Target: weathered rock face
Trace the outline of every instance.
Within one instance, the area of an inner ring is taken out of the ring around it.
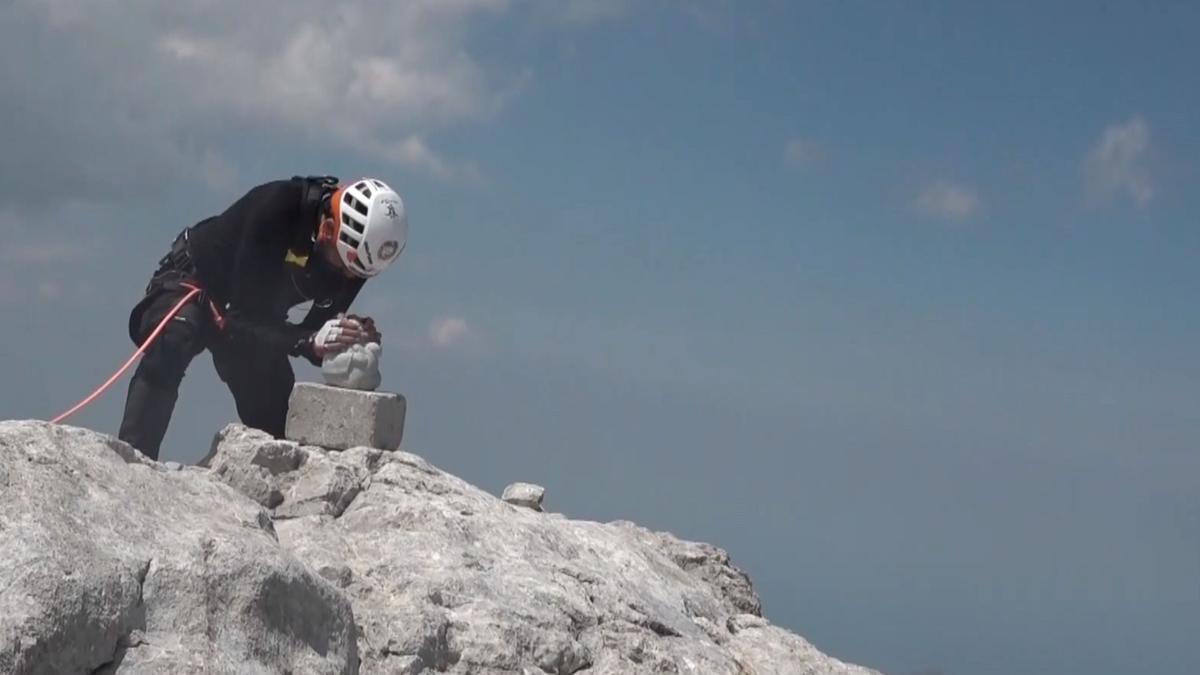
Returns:
[[[347,597],[279,544],[267,512],[199,469],[174,470],[144,459],[126,444],[90,431],[35,422],[0,422],[0,673],[354,673],[358,666],[355,620]]]
[[[356,447],[340,453],[280,440],[233,424],[220,432],[202,468],[152,463],[119,441],[89,431],[34,422],[0,422],[0,673],[106,674],[315,673],[506,675],[684,673],[707,675],[870,675],[871,671],[827,657],[800,637],[768,623],[749,581],[720,549],[620,522],[600,524],[539,512],[541,491],[526,485],[519,507],[496,498],[408,453]]]
[[[363,448],[334,452],[272,439],[261,433],[230,425],[219,435],[206,462],[215,475],[271,510],[280,541],[350,597],[358,624],[362,674],[409,674],[435,672],[489,675],[539,673],[609,675],[647,673],[695,673],[705,675],[865,675],[874,672],[826,657],[800,637],[767,623],[748,579],[718,547],[684,541],[623,522],[607,524],[572,520],[508,504],[434,467],[416,455]]]
[[[545,493],[544,488],[535,484],[523,483],[513,483],[506,487],[501,497],[504,502],[518,506],[522,506],[539,512],[545,510],[543,504]]]

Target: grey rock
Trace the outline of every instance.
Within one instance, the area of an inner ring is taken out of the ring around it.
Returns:
[[[352,570],[347,565],[328,565],[319,569],[318,572],[321,576],[331,581],[340,588],[345,588],[350,584],[353,578]]]
[[[324,453],[316,452],[306,461],[305,470],[288,477],[285,497],[275,509],[274,515],[278,518],[291,518],[312,515],[324,515],[339,516],[359,492],[368,472],[352,463],[329,457]]]
[[[0,424],[0,673],[163,673],[322,673],[499,675],[689,673],[720,675],[868,675],[874,672],[824,655],[806,640],[767,621],[748,577],[734,566],[725,550],[622,522],[604,524],[516,508],[409,453],[358,446],[333,452],[232,425],[217,433],[204,466],[169,470],[114,439],[80,429],[29,422]]]
[[[625,528],[645,544],[656,548],[684,570],[718,592],[728,612],[762,615],[762,603],[754,591],[749,576],[733,565],[727,552],[710,544],[680,540],[668,534],[653,532],[627,521],[617,521],[614,525]]]
[[[355,618],[343,593],[278,544],[271,520],[261,507],[202,472],[169,470],[114,439],[81,429],[33,422],[0,422],[0,621],[0,673],[354,673],[358,664]]]
[[[221,429],[211,441],[208,454],[199,462],[197,466],[214,468],[214,461],[218,447],[222,447],[225,458],[236,464],[246,464],[253,463],[262,466],[264,461],[253,462],[251,458],[272,454],[276,439],[266,432],[236,424],[230,424]]]
[[[273,476],[294,471],[304,462],[306,455],[296,443],[272,439],[265,442],[254,442],[255,451],[250,458],[251,464],[261,467]]]
[[[210,454],[204,461],[214,477],[270,510],[273,518],[296,518],[313,515],[338,516],[361,490],[383,451],[359,446],[340,452],[327,452],[320,448],[274,439],[269,434],[232,423],[223,428],[215,437]]]
[[[529,508],[535,511],[542,511],[545,492],[544,487],[534,484],[517,482],[506,487],[501,497],[503,501],[518,506]]]
[[[730,619],[729,628],[733,635],[725,645],[740,662],[754,664],[756,675],[794,675],[798,673],[825,673],[831,675],[860,675],[864,670],[823,654],[802,637],[772,625],[760,617],[749,615],[740,615]],[[799,670],[792,665],[806,663],[809,670]]]
[[[360,673],[557,674],[619,675],[672,672],[705,675],[868,675],[876,671],[844,664],[821,653],[802,638],[767,622],[748,576],[733,566],[727,553],[711,545],[685,541],[626,522],[603,524],[518,509],[409,453],[356,448],[338,453],[302,445],[306,458],[295,470],[275,477],[287,485],[275,525],[280,542],[349,595],[359,624]],[[250,456],[239,444],[266,443],[230,429],[216,449],[217,466]]]
[[[265,432],[238,425],[228,425],[215,436],[209,454],[199,464],[209,467],[218,479],[267,508],[274,508],[283,502],[282,485],[278,475],[296,470],[305,459],[305,454],[296,443],[277,440]],[[218,456],[217,450],[219,446],[222,450]]]
[[[381,347],[377,342],[364,345],[356,344],[343,351],[328,356],[323,360],[321,369],[324,382],[329,386],[368,391],[376,391],[382,380],[379,365],[381,358]]]
[[[405,397],[394,393],[357,391],[312,383],[296,383],[291,395],[285,435],[289,439],[304,444],[342,450],[357,446],[364,446],[389,450],[398,449],[402,441],[406,409]]]

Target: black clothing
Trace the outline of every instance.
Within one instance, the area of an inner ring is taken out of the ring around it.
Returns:
[[[312,255],[318,220],[319,201],[307,194],[313,182],[310,178],[268,183],[255,187],[219,216],[209,218],[192,227],[188,233],[188,250],[200,286],[225,310],[231,340],[269,352],[313,357],[297,347],[326,321],[348,308],[365,280],[347,278],[318,255]],[[298,327],[286,323],[287,309],[310,299],[314,301],[312,310]],[[308,258],[305,267],[286,262],[290,251],[294,260]]]
[[[279,437],[283,435],[288,399],[295,378],[287,356],[302,356],[319,366],[309,339],[326,321],[347,310],[365,281],[345,277],[314,250],[322,193],[332,189],[330,181],[295,178],[256,186],[222,214],[204,220],[180,234],[149,283],[144,299],[130,312],[129,329],[131,340],[140,345],[168,312],[189,290],[182,283],[191,282],[203,289],[203,293],[180,310],[143,357],[130,384],[119,437],[156,460],[186,370],[192,359],[207,348],[212,354],[217,373],[233,394],[241,422]],[[287,323],[288,309],[311,299],[314,304],[300,325]],[[213,309],[220,313],[224,325],[219,325]]]

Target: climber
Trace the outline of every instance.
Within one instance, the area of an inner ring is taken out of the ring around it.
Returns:
[[[139,345],[180,299],[195,287],[202,291],[173,318],[142,358],[129,385],[119,437],[155,460],[177,401],[178,387],[192,358],[208,348],[218,374],[230,390],[242,423],[282,437],[294,375],[288,357],[302,357],[319,366],[323,357],[353,346],[382,340],[372,318],[345,314],[366,280],[379,274],[399,257],[407,244],[407,214],[400,196],[380,180],[366,178],[341,186],[335,177],[296,177],[255,186],[220,215],[203,220],[179,233],[129,317],[129,336]],[[300,324],[288,323],[288,309],[311,300],[313,304]]]

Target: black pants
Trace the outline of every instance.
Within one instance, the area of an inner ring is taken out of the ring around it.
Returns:
[[[294,382],[294,374],[286,354],[262,354],[250,347],[235,344],[225,339],[217,328],[207,305],[197,296],[181,309],[143,356],[130,383],[119,436],[152,459],[157,459],[178,395],[178,388],[192,359],[206,349],[210,351],[218,374],[233,395],[239,417],[243,424],[266,431],[278,438],[283,436],[290,393]],[[134,309],[130,317],[130,337],[139,345],[189,290],[179,285],[183,273],[161,268],[148,287],[146,296]]]

